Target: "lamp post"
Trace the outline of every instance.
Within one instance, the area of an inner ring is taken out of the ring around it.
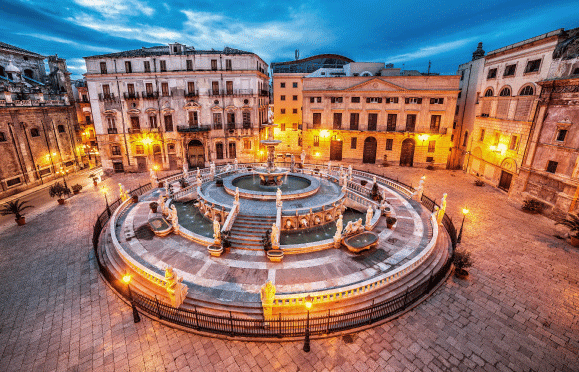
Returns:
[[[140,317],[133,300],[132,293],[130,287],[131,276],[127,274],[122,279],[127,285],[128,292],[133,314],[133,319],[135,324],[136,323],[140,322]]]
[[[107,195],[108,190],[104,185],[101,190],[103,193],[105,200],[107,212],[108,212],[109,216],[111,215],[110,207],[109,207]]]
[[[457,243],[460,243],[461,241],[462,234],[463,230],[464,223],[466,215],[469,213],[469,209],[465,208],[463,208],[462,211],[463,215],[463,219],[462,220],[460,230],[457,239]]]
[[[307,310],[307,314],[306,327],[304,344],[303,349],[304,352],[310,352],[310,337],[309,322],[309,318],[310,310],[312,306],[312,298],[309,294],[305,299],[305,306]]]

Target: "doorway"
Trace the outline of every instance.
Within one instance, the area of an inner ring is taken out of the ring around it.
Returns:
[[[137,157],[137,171],[140,172],[146,172],[147,170],[147,161],[146,157]]]
[[[342,159],[343,141],[333,138],[332,139],[330,143],[330,160],[333,161],[341,161]]]
[[[375,138],[373,137],[369,137],[364,140],[363,158],[363,163],[369,163],[371,164],[375,163],[376,158],[377,142]]]
[[[498,187],[503,190],[505,191],[509,191],[511,185],[512,179],[512,174],[504,171],[501,171],[501,175]]]
[[[412,167],[413,165],[413,160],[415,148],[415,141],[410,138],[406,138],[402,143],[400,159],[400,166],[407,166]]]
[[[204,148],[202,143],[198,140],[191,140],[188,145],[188,163],[190,168],[194,168],[198,167],[203,168],[205,163],[204,156]]]

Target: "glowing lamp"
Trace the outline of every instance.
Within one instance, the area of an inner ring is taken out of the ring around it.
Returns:
[[[427,140],[428,140],[429,136],[428,134],[420,134],[418,137],[419,140],[423,142]]]
[[[462,211],[463,214],[465,215],[469,213],[469,209],[465,208],[463,208]]]
[[[158,165],[154,165],[153,168],[154,171],[157,171],[159,169]]]
[[[305,299],[305,306],[307,310],[310,310],[312,306],[312,298],[309,294]]]
[[[325,138],[329,137],[330,134],[329,131],[324,129],[320,131],[320,136],[321,138]]]
[[[131,276],[127,274],[128,275],[124,275],[122,278],[122,279],[125,284],[129,284],[131,280]]]
[[[320,152],[316,152],[315,155],[317,157],[319,157],[320,156]]]
[[[147,138],[142,139],[142,143],[145,145],[149,145],[153,142],[152,139],[147,137]]]

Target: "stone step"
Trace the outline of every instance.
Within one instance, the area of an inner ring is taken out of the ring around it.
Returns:
[[[276,217],[272,217],[266,216],[268,217],[260,216],[251,216],[237,215],[235,221],[254,222],[270,222],[272,223],[276,221]]]
[[[263,229],[264,231],[271,227],[274,224],[255,222],[235,221],[234,222],[231,228],[236,227],[241,227],[257,229]]]
[[[246,229],[241,229],[239,228],[235,229],[233,228],[229,231],[231,231],[232,236],[245,236],[260,237],[260,238],[265,234],[266,230]]]

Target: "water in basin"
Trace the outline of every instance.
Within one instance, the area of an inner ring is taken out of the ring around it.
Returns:
[[[302,230],[284,231],[281,233],[280,240],[280,245],[286,245],[301,244],[334,238],[333,237],[336,231],[336,225],[334,221],[333,222],[312,228]],[[349,221],[355,221],[362,217],[364,222],[365,214],[349,208],[345,210],[343,217],[343,222],[345,227]]]
[[[357,248],[359,248],[367,246],[376,242],[377,238],[374,234],[366,232],[367,233],[363,233],[347,238],[347,243],[351,246]]]
[[[194,204],[194,202],[187,202],[183,203],[179,202],[172,203],[176,206],[179,222],[179,224],[190,231],[205,237],[213,238],[213,223],[202,215],[199,210]]]
[[[281,189],[282,193],[286,193],[303,189],[311,185],[311,182],[307,179],[301,177],[289,175],[283,177],[283,184],[280,186],[266,186],[260,185],[260,179],[258,175],[247,175],[234,179],[232,183],[233,187],[239,187],[239,189],[243,189],[260,192],[276,192],[278,187]]]

